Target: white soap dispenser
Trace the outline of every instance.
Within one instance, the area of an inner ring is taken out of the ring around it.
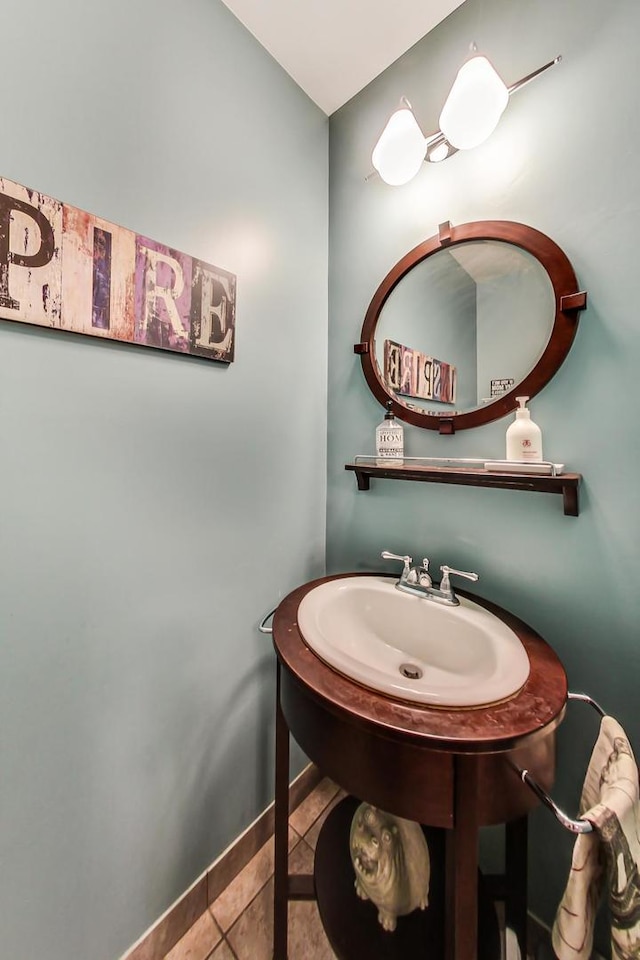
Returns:
[[[402,424],[396,420],[392,411],[392,401],[387,401],[387,411],[383,420],[376,428],[376,447],[377,465],[402,465],[404,454],[404,432]]]
[[[531,420],[530,412],[525,405],[530,397],[516,397],[519,407],[516,411],[516,418],[506,431],[506,459],[512,461],[539,461],[543,460],[542,449],[542,436],[540,428]]]

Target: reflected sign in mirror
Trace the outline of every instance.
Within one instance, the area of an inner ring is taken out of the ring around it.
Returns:
[[[575,274],[563,251],[549,238],[533,228],[507,221],[485,221],[453,227],[443,223],[437,235],[415,248],[399,261],[377,290],[366,314],[360,343],[353,348],[360,354],[367,383],[381,403],[391,400],[394,414],[408,422],[447,433],[496,420],[516,408],[515,394],[535,395],[552,377],[567,354],[576,332],[579,311],[586,307],[586,293],[578,291]]]
[[[525,251],[500,241],[471,241],[441,250],[409,271],[396,287],[381,311],[376,332],[376,358],[379,374],[389,392],[436,416],[444,412],[465,412],[492,401],[492,381],[510,381],[511,386],[522,381],[538,362],[549,340],[553,328],[555,296],[551,282],[541,263]]]
[[[385,384],[390,391],[405,397],[412,397],[455,405],[457,384],[457,371],[455,366],[385,338],[384,345],[383,377]]]

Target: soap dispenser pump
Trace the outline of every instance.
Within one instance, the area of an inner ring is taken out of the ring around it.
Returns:
[[[512,461],[539,461],[543,460],[542,451],[542,436],[540,428],[531,420],[530,410],[525,406],[530,397],[516,397],[519,407],[516,411],[516,416],[514,421],[509,427],[506,433],[506,459]]]
[[[378,465],[402,465],[404,454],[404,432],[402,424],[396,420],[392,410],[392,401],[387,401],[387,411],[383,420],[376,428],[376,453]]]

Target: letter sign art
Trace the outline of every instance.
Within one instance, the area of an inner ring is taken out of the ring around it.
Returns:
[[[235,275],[4,178],[0,178],[0,318],[191,355],[228,363],[234,360],[236,285]]]

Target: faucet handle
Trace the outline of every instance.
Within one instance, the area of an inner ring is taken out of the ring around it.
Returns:
[[[403,562],[404,566],[402,576],[407,577],[410,571],[410,566],[413,561],[412,557],[406,555],[402,556],[394,554],[385,550],[381,554],[381,558],[395,560]]]
[[[450,575],[454,575],[462,577],[471,581],[478,581],[479,577],[478,573],[461,571],[443,564],[440,568],[443,575],[440,585],[440,591],[443,593],[452,593],[452,589],[450,583]]]

